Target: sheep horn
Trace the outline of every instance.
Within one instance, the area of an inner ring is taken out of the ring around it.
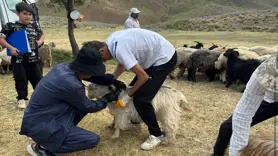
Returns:
[[[229,44],[227,44],[223,47],[226,48],[226,46]]]

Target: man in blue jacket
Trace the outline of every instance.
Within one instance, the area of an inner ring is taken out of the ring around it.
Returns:
[[[76,126],[84,117],[88,113],[94,113],[102,110],[106,108],[108,102],[116,101],[119,93],[115,91],[109,93],[105,95],[100,99],[95,101],[87,98],[85,91],[85,85],[81,82],[84,80],[94,82],[94,77],[96,77],[95,81],[96,81],[100,84],[109,84],[114,83],[116,87],[125,88],[124,84],[119,81],[116,81],[113,77],[105,76],[105,68],[100,53],[94,49],[87,47],[83,47],[74,61],[68,64],[66,63],[62,63],[55,66],[38,84],[32,95],[29,104],[25,110],[22,122],[20,134],[25,135],[31,138],[36,142],[27,146],[28,152],[34,156],[51,156],[56,155],[53,153],[67,153],[89,149],[97,146],[100,140],[99,135]],[[101,82],[101,80],[108,80],[106,81]]]

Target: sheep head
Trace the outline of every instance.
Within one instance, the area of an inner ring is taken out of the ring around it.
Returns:
[[[219,47],[218,46],[218,45],[213,43],[212,42],[213,45],[207,49],[212,50]]]
[[[203,46],[203,43],[197,41],[193,41],[197,43],[195,47],[197,48],[195,49],[199,49],[203,48],[204,44]]]
[[[239,52],[234,49],[238,49],[236,48],[229,48],[223,55],[226,57],[239,57]]]
[[[52,48],[56,47],[56,46],[55,42],[51,42],[47,44],[49,45],[48,46]]]
[[[108,86],[102,85],[91,83],[87,86],[88,96],[88,97],[92,99],[94,98],[99,99],[106,94],[112,91],[114,91],[117,89],[112,85]],[[119,98],[123,97],[126,93],[127,95],[127,91],[121,90],[119,90],[120,92]]]

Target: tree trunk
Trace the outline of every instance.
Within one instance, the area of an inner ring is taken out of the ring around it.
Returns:
[[[76,57],[78,53],[79,49],[79,47],[76,41],[74,34],[74,30],[73,26],[74,22],[71,18],[70,15],[71,11],[73,11],[74,7],[74,0],[68,0],[67,3],[66,9],[67,9],[68,26],[68,33],[69,39],[72,49],[72,53],[74,57]]]

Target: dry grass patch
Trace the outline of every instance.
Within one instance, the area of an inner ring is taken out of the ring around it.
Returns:
[[[180,124],[180,128],[177,135],[177,141],[176,145],[167,146],[160,146],[152,151],[141,151],[139,148],[140,144],[147,138],[148,133],[145,125],[141,130],[131,131],[125,131],[121,133],[121,138],[117,140],[112,140],[111,136],[114,131],[107,128],[112,120],[112,118],[107,109],[94,114],[90,114],[84,118],[80,124],[81,127],[94,132],[100,135],[101,139],[100,145],[91,150],[83,151],[70,154],[63,154],[61,155],[78,156],[76,155],[89,156],[93,155],[100,156],[146,156],[150,155],[159,156],[208,156],[211,151],[217,135],[220,124],[230,116],[241,96],[240,90],[235,87],[226,89],[222,83],[216,82],[208,82],[203,75],[197,74],[197,83],[188,82],[185,76],[177,80],[171,80],[167,79],[166,83],[180,90],[191,104],[195,111],[194,113],[184,113]],[[21,124],[21,120],[23,115],[23,111],[16,108],[16,93],[14,87],[14,82],[11,74],[7,75],[0,75],[0,84],[1,88],[0,99],[0,142],[1,146],[0,151],[0,155],[7,156],[27,156],[26,145],[31,142],[26,138],[18,134]],[[160,33],[172,42],[176,47],[185,43],[190,43],[196,39],[204,41],[208,43],[210,41],[223,44],[228,43],[235,46],[244,45],[248,46],[260,44],[265,45],[272,45],[277,42],[277,34],[259,33],[249,33],[239,32],[233,33],[221,32],[213,33],[172,31],[162,31]],[[75,31],[77,41],[80,45],[84,41],[96,39],[104,40],[114,29],[102,29],[78,30]],[[68,41],[67,34],[65,29],[55,30],[49,29],[45,29],[47,36],[47,41],[55,41],[59,49],[70,49]],[[260,130],[269,133],[273,133],[273,119],[258,125],[252,129],[252,133]],[[119,78],[128,84],[135,75],[127,71]],[[115,63],[108,63],[107,68],[108,72],[112,72],[115,67]],[[29,97],[33,91],[29,84]],[[45,74],[51,69],[47,67],[44,71]],[[263,36],[265,39],[258,42]]]

